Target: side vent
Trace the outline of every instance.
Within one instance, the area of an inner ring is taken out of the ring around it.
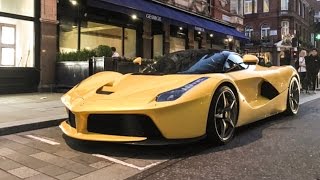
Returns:
[[[279,93],[275,87],[273,86],[268,82],[264,81],[261,85],[261,96],[265,97],[271,100],[272,99],[279,95]]]

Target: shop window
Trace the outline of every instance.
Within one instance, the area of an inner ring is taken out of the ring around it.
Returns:
[[[0,3],[0,11],[2,12],[14,14],[23,15],[25,16],[34,17],[34,0],[1,0]]]
[[[66,19],[62,19],[60,20],[59,33],[59,50],[62,52],[66,52],[75,51],[77,50],[78,34],[78,29],[76,23],[73,22],[73,20]]]
[[[125,30],[124,36],[125,34],[124,41],[124,56],[128,58],[136,57],[136,30],[132,29],[125,29],[124,32]]]
[[[170,28],[170,53],[173,52],[183,50],[185,50],[186,46],[186,40],[187,32],[186,28],[179,27],[171,25]]]
[[[122,27],[115,26],[98,23],[92,22],[86,22],[83,26],[85,27],[81,27],[81,35],[80,39],[81,45],[81,49],[85,48],[86,49],[93,49],[100,45],[106,45],[111,47],[115,47],[120,56],[123,56],[122,45]],[[131,37],[130,40],[131,42]]]
[[[0,40],[1,38],[0,45],[0,66],[23,67],[34,67],[34,23],[31,21],[27,21],[15,19],[10,18],[0,17]]]
[[[263,0],[263,12],[269,12],[269,0]]]
[[[154,35],[153,38],[153,57],[162,56],[163,54],[163,35],[161,34],[157,34],[159,35]]]
[[[174,37],[170,37],[170,53],[173,52],[184,50],[185,50],[185,39],[178,38]]]

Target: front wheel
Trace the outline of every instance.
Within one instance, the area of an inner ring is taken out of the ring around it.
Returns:
[[[293,77],[290,82],[288,90],[287,105],[286,113],[289,115],[296,115],[298,113],[299,107],[299,106],[300,88],[298,79],[296,78],[298,77]]]
[[[213,98],[211,103],[207,122],[207,126],[206,130],[208,139],[212,142],[220,144],[225,144],[229,142],[233,138],[238,117],[238,102],[235,94],[232,89],[227,86],[223,86],[217,90]]]

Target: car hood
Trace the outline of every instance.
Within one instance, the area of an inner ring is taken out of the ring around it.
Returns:
[[[82,84],[72,90],[62,97],[62,101],[70,108],[81,104],[83,106],[97,106],[97,104],[109,105],[115,108],[118,107],[131,107],[145,105],[155,101],[155,99],[159,94],[185,85],[204,76],[205,75],[140,75],[126,74],[128,75],[123,75],[115,79],[111,79],[104,81],[103,77],[91,78],[92,81],[96,81],[100,83],[94,83],[95,87],[93,87],[89,90],[87,84]]]

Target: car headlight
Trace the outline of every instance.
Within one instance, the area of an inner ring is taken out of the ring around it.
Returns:
[[[202,77],[185,85],[179,88],[175,89],[159,94],[156,99],[157,102],[169,101],[173,101],[177,99],[183,95],[184,93],[188,91],[195,86],[199,84],[209,78],[207,77]]]

